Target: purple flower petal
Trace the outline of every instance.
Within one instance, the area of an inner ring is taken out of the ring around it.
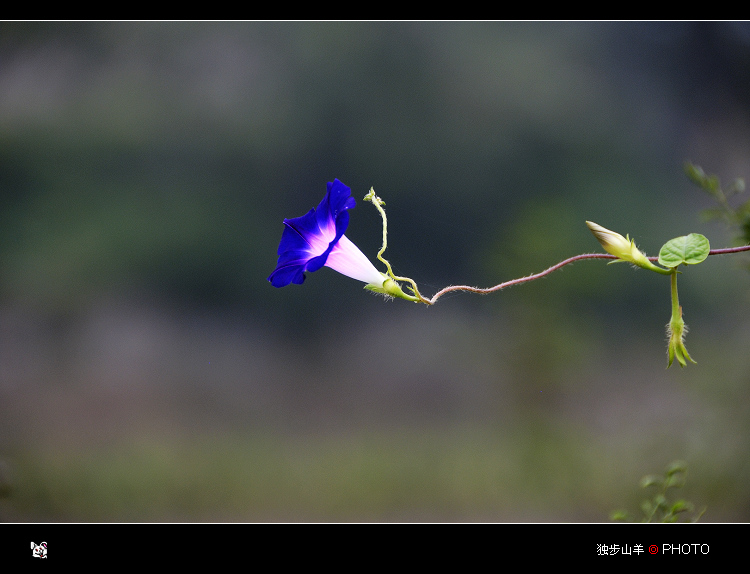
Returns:
[[[348,187],[336,179],[327,184],[327,193],[316,209],[312,209],[304,216],[284,220],[285,227],[278,250],[279,257],[276,269],[267,279],[276,287],[282,287],[291,283],[302,284],[305,279],[305,271],[315,272],[325,265],[343,274],[370,284],[381,286],[385,278],[358,248],[344,235],[349,223],[349,210],[357,205]]]

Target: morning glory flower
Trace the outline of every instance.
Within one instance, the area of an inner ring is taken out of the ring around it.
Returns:
[[[349,223],[349,210],[356,206],[355,199],[351,195],[351,189],[337,179],[327,184],[327,193],[316,209],[312,209],[304,216],[283,220],[285,226],[278,250],[278,265],[268,279],[274,287],[282,287],[292,283],[301,284],[305,281],[305,271],[314,272],[324,266],[329,267],[342,274],[368,284],[367,288],[382,292],[386,281],[391,282],[386,275],[378,271],[365,255],[344,235]]]

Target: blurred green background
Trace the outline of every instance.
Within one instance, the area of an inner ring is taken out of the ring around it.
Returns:
[[[388,203],[390,260],[396,273],[414,278],[427,296],[452,283],[486,286],[539,271],[571,255],[602,250],[584,224],[586,219],[631,236],[652,256],[671,237],[698,231],[716,247],[730,246],[734,232],[698,216],[712,201],[685,178],[681,164],[690,159],[725,180],[750,176],[750,26],[745,23],[0,23],[0,517],[3,521],[603,521],[618,507],[638,516],[639,479],[681,458],[690,468],[683,496],[708,509],[702,521],[750,521],[750,273],[742,256],[713,257],[680,276],[680,297],[691,332],[686,344],[697,365],[667,370],[665,325],[670,313],[668,279],[601,261],[582,261],[539,281],[488,296],[452,293],[432,308],[372,296],[358,283],[324,268],[301,285],[275,289],[265,280],[275,267],[283,218],[300,216],[318,204],[334,177],[351,187],[358,201],[347,234],[374,262],[381,239],[381,217],[361,199],[371,186]]]

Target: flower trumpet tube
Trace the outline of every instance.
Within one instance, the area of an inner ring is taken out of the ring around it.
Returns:
[[[276,268],[268,278],[273,286],[279,288],[293,283],[301,284],[306,280],[305,272],[315,272],[324,265],[342,274],[365,283],[367,289],[389,296],[414,300],[414,298],[404,293],[398,284],[376,268],[357,246],[344,235],[349,223],[349,209],[356,207],[356,201],[351,195],[351,189],[337,179],[327,184],[327,193],[316,209],[312,209],[304,216],[283,220],[285,226],[278,250],[278,260]]]
[[[605,250],[609,253],[618,257],[618,261],[626,261],[643,268],[648,269],[663,274],[670,274],[671,271],[655,265],[636,246],[634,240],[630,239],[629,236],[624,237],[618,233],[605,228],[591,221],[586,221],[587,226]]]

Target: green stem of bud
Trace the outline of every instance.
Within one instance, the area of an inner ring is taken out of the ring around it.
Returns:
[[[666,269],[656,265],[652,263],[649,259],[644,256],[644,261],[635,262],[636,264],[646,269],[665,275],[672,275],[672,280],[676,286],[676,282],[674,268],[670,269]]]
[[[670,280],[671,284],[672,315],[672,321],[674,321],[676,316],[681,318],[681,312],[677,288],[677,273],[676,268],[673,268],[671,274]]]

